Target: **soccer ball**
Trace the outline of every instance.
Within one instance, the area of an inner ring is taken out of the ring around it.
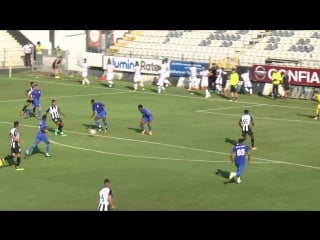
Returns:
[[[97,130],[93,129],[89,129],[89,133],[92,135],[95,135],[97,132]]]

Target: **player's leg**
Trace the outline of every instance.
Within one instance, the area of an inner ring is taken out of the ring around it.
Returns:
[[[23,115],[24,112],[29,105],[31,103],[27,100],[24,105],[20,112],[20,115]]]
[[[2,164],[6,161],[13,159],[13,157],[14,157],[12,153],[7,155],[1,159],[2,163]]]
[[[320,104],[318,104],[315,112],[316,112],[316,115],[314,119],[316,120],[319,119],[320,109]]]
[[[42,141],[46,144],[45,147],[45,157],[51,157],[50,153],[49,155],[50,147],[50,143],[46,135],[44,135],[42,139]]]
[[[114,78],[113,73],[108,73],[107,76],[107,81],[108,87],[111,87],[109,88],[113,87],[113,83],[114,85],[113,80],[113,76]]]
[[[147,122],[148,131],[150,136],[152,135],[152,128],[151,123],[152,119],[149,119]]]
[[[105,128],[104,129],[105,133],[107,131],[108,127],[108,125],[106,113],[102,118],[103,123]]]
[[[95,125],[97,126],[98,130],[98,131],[102,131],[102,127],[100,123],[101,116],[100,118],[97,114],[94,120],[95,120]]]
[[[145,129],[144,126],[146,122],[146,120],[142,118],[140,121],[140,130],[141,134],[144,134],[145,133]]]
[[[14,156],[16,156],[16,162],[15,167],[17,171],[20,171],[25,169],[20,166],[21,162],[21,151],[20,146],[16,145],[14,149]]]
[[[247,131],[242,131],[242,137],[245,142],[247,134],[246,132]]]
[[[241,181],[240,177],[244,170],[245,166],[245,162],[238,162],[240,163],[236,163],[237,168],[236,172],[235,177],[236,184],[237,183],[239,184]]]
[[[249,137],[250,135],[251,143],[251,148],[252,150],[256,150],[257,148],[255,146],[254,134],[251,128],[250,128],[248,132]]]
[[[41,141],[38,136],[35,138],[35,139],[33,144],[28,147],[24,154],[24,158],[27,158],[33,151],[35,147],[36,149],[36,147],[40,142]]]
[[[138,84],[135,80],[133,84],[134,91],[137,91],[138,89]]]
[[[139,84],[142,91],[144,91],[144,83],[140,80],[139,79]]]

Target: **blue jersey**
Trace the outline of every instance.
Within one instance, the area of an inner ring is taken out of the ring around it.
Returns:
[[[32,98],[35,100],[40,101],[41,93],[42,92],[38,89],[34,89],[31,93]]]
[[[36,135],[35,139],[35,143],[37,144],[42,141],[44,142],[48,142],[49,141],[47,137],[46,132],[47,126],[46,121],[42,120],[39,123],[39,130]]]
[[[144,108],[143,107],[140,111],[142,114],[142,118],[146,120],[150,120],[149,121],[153,119],[153,116],[150,111]]]
[[[100,102],[96,102],[92,104],[92,111],[96,111],[98,115],[99,114],[104,113],[106,112],[104,108],[106,106],[102,103]]]
[[[39,131],[45,133],[47,129],[47,126],[46,121],[42,120],[39,122]]]
[[[235,156],[234,160],[236,164],[237,163],[245,163],[246,154],[248,153],[250,149],[247,145],[243,144],[239,144],[239,143],[235,145],[232,150]]]

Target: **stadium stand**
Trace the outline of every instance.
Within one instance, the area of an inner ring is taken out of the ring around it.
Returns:
[[[213,30],[136,30],[127,32],[122,40],[122,47],[119,43],[114,53],[115,55],[122,56],[140,57],[149,58],[162,58],[167,57],[173,60],[186,60],[204,62],[216,62],[221,64],[230,65],[226,67],[232,67],[233,65],[250,66],[254,64],[264,64],[266,59],[271,58],[289,60],[283,64],[291,65],[291,60],[301,62],[301,66],[310,67],[320,67],[319,57],[320,53],[320,30]]]
[[[0,34],[0,47],[1,45],[0,53],[0,57],[1,67],[4,68],[9,67],[10,63],[12,67],[19,67],[24,66],[23,59],[24,53],[20,44],[6,31],[1,29]]]

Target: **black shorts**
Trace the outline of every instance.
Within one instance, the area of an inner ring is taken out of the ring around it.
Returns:
[[[230,91],[233,92],[237,92],[237,86],[235,85],[231,85],[230,87]]]
[[[52,121],[57,124],[60,122],[62,122],[62,119],[60,118],[52,118]]]
[[[15,144],[15,146],[13,147],[11,147],[11,154],[17,154],[21,153],[21,149],[19,145],[20,144]]]
[[[251,128],[249,128],[248,131],[242,131],[242,135],[243,137],[247,135],[250,135],[248,136],[253,137],[253,132]]]
[[[285,91],[290,90],[290,88],[288,84],[283,84],[282,86]]]

